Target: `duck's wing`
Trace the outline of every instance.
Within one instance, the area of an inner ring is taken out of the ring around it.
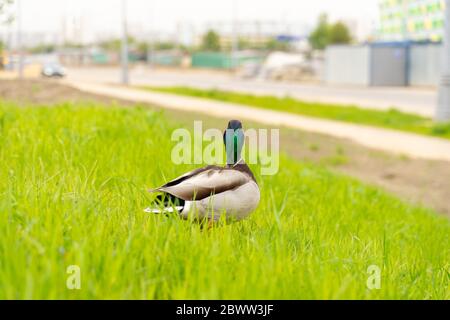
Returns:
[[[153,190],[149,190],[152,191],[150,192],[157,191],[161,188],[173,186],[177,185],[182,182],[205,171],[214,169],[219,170],[223,167],[221,167],[212,165],[209,165],[202,168],[198,168],[184,174],[172,180],[159,188]]]
[[[152,191],[165,192],[186,201],[201,200],[213,194],[218,194],[230,190],[232,190],[250,181],[251,179],[248,175],[240,171],[229,168],[224,168],[216,166],[209,166],[204,168],[198,169],[184,175]]]

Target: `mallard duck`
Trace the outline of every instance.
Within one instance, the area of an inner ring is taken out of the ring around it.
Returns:
[[[223,167],[221,166],[211,165],[191,171],[173,180],[158,188],[149,191],[162,193],[153,201],[153,207],[145,209],[146,212],[158,214],[162,213],[166,214],[175,213],[179,214],[182,218],[187,219],[191,216],[196,220],[218,221],[224,214],[227,220],[242,220],[249,216],[258,206],[260,199],[260,191],[253,173],[241,157],[242,150],[244,143],[244,135],[241,121],[236,120],[230,120],[223,136],[226,151],[227,165]]]

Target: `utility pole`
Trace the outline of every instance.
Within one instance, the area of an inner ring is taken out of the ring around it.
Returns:
[[[443,64],[441,69],[442,73],[439,90],[438,106],[436,111],[435,120],[439,122],[444,122],[450,120],[450,0],[446,0],[445,13],[445,22],[443,42]]]
[[[232,37],[231,42],[232,40],[231,49],[231,54],[230,69],[232,69],[235,65],[235,60],[237,56],[238,46],[238,33],[237,8],[237,0],[232,0],[232,7],[233,5],[232,12]]]
[[[154,67],[153,66],[153,58],[154,52],[153,48],[155,40],[154,38],[153,31],[154,10],[154,5],[155,5],[153,1],[150,1],[150,12],[149,31],[149,38],[147,46],[147,63],[150,68]]]
[[[126,0],[122,0],[122,17],[123,31],[121,49],[121,80],[122,84],[127,85],[129,84],[128,61],[128,43],[127,20],[127,15],[126,8],[127,10]]]
[[[147,46],[147,61],[149,68],[151,68],[153,67],[154,55],[154,37],[152,29],[150,29],[149,38],[149,40]]]
[[[17,22],[17,45],[19,58],[18,65],[18,75],[19,79],[23,79],[24,75],[24,56],[22,40],[22,0],[17,0],[17,18],[16,16]]]

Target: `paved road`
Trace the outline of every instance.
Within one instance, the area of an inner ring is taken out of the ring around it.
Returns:
[[[83,91],[131,101],[144,102],[167,108],[178,110],[199,112],[222,118],[235,118],[254,121],[275,126],[282,126],[331,135],[337,137],[350,139],[360,144],[371,148],[419,158],[450,161],[450,141],[442,139],[429,137],[397,131],[340,122],[300,116],[289,113],[253,108],[248,106],[221,102],[212,100],[195,98],[141,90],[121,86],[82,82],[77,82],[66,81],[70,85]]]
[[[400,110],[432,117],[434,114],[437,97],[436,90],[411,88],[374,88],[352,87],[342,87],[267,81],[244,79],[225,73],[206,71],[188,71],[152,69],[142,67],[134,69],[131,73],[131,83],[137,85],[170,86],[180,85],[201,88],[211,88],[262,95],[289,96],[305,101],[331,103],[346,105],[355,105],[366,108],[387,109],[394,107]],[[69,70],[69,80],[102,83],[118,83],[120,78],[119,68],[93,68],[73,69]]]

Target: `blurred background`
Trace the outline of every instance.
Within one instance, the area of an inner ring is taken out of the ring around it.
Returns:
[[[320,1],[316,4],[303,4],[290,1],[226,1],[222,2],[201,0],[186,2],[173,0],[167,1],[120,0],[108,1],[66,1],[44,0],[40,1],[20,0],[9,8],[16,16],[15,20],[0,29],[2,43],[11,59],[6,65],[12,67],[19,47],[25,51],[30,62],[41,59],[58,59],[64,64],[76,66],[103,65],[113,65],[118,63],[123,29],[123,19],[126,18],[130,61],[136,63],[153,64],[157,66],[207,67],[221,69],[238,69],[249,65],[262,66],[271,53],[277,51],[284,52],[293,65],[298,59],[312,61],[320,59],[320,52],[330,43],[357,43],[372,39],[377,35],[378,4],[375,0],[367,1],[370,5],[351,0],[338,5],[331,1]],[[332,26],[330,37],[325,38],[319,27]],[[311,33],[318,27],[315,37],[310,39]],[[312,54],[317,49],[318,55]],[[279,64],[287,58],[283,57]]]
[[[358,103],[362,100],[373,107],[390,105],[446,120],[450,117],[448,110],[435,113],[436,90],[440,80],[443,61],[443,43],[445,24],[445,0],[355,0],[302,2],[285,0],[208,1],[204,0],[185,1],[103,0],[92,1],[50,0],[3,0],[3,22],[0,27],[0,68],[6,72],[15,72],[24,77],[53,76],[66,76],[65,66],[71,69],[70,75],[75,79],[103,80],[164,85],[187,84],[200,86],[225,85],[234,80],[229,75],[243,79],[285,81],[319,85],[373,87],[412,87],[430,90],[409,103],[407,96],[398,96],[391,101],[369,94],[358,99],[346,99],[342,96],[361,94],[357,92],[335,93],[318,92],[307,98],[322,99],[331,102],[343,102]],[[177,72],[192,71],[214,71],[213,84],[194,72],[179,80]],[[113,70],[121,64],[126,70],[118,71],[122,76],[115,76]],[[130,69],[136,71],[138,78],[130,78]],[[176,72],[164,73],[168,69]]]
[[[266,122],[266,116],[255,114],[253,121],[277,126],[289,122],[288,127],[303,132],[285,131],[284,151],[299,158],[321,163],[329,161],[337,170],[379,185],[417,202],[424,202],[442,212],[450,212],[447,194],[450,189],[450,32],[447,22],[450,17],[450,0],[319,0],[311,2],[286,0],[232,0],[228,1],[134,0],[0,0],[0,79],[15,79],[14,82],[0,82],[0,97],[12,100],[28,97],[34,102],[50,103],[90,93],[109,97],[172,108],[176,105],[197,106],[194,112],[211,115],[211,110],[222,110],[218,102],[190,100],[194,97],[207,98],[289,113],[293,116],[289,121]],[[81,90],[83,94],[57,88],[56,83]],[[216,111],[214,116],[229,117],[229,113]],[[185,95],[184,100],[174,100],[172,94]],[[34,90],[37,84],[26,81],[38,81],[41,90]],[[295,114],[311,118],[293,119]]]
[[[445,0],[345,0],[341,1],[323,0],[312,3],[285,0],[273,1],[215,1],[197,0],[186,2],[174,0],[160,1],[129,0],[95,1],[19,0],[6,8],[5,20],[10,13],[11,20],[0,27],[1,68],[10,71],[20,69],[20,52],[24,55],[23,62],[26,76],[36,76],[42,64],[60,64],[71,68],[117,66],[120,62],[124,31],[126,25],[128,60],[131,66],[146,71],[152,68],[200,69],[205,68],[220,71],[228,71],[245,78],[278,80],[339,85],[382,86],[415,86],[434,88],[439,82],[445,14]]]

